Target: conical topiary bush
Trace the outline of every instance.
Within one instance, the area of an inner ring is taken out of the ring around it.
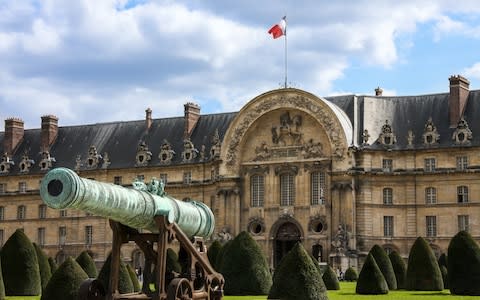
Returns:
[[[221,270],[223,265],[224,255],[227,251],[231,244],[232,244],[233,240],[229,240],[224,244],[217,255],[216,261],[215,263],[216,269],[217,271]]]
[[[448,267],[448,259],[446,254],[444,253],[442,253],[439,258],[438,261],[439,266],[440,266],[444,265],[442,266]]]
[[[432,291],[441,291],[444,287],[441,272],[434,254],[431,248],[426,241],[422,237],[418,237],[411,248],[409,256],[406,277],[406,289],[409,290]]]
[[[374,295],[379,294],[386,294],[389,292],[388,285],[385,279],[372,254],[369,252],[358,277],[356,288],[356,294],[372,294]]]
[[[222,267],[220,271],[225,279],[224,291],[226,295],[263,295],[268,293],[272,283],[272,279],[267,262],[262,250],[255,240],[245,230],[234,238],[224,254]]]
[[[3,277],[5,288],[5,292],[7,296],[33,296],[40,295],[41,291],[41,281],[39,267],[36,253],[33,245],[26,235],[24,234],[22,230],[16,230],[10,237],[4,245],[1,252],[1,260],[3,273]]]
[[[353,267],[349,267],[345,272],[344,277],[345,281],[357,281],[358,277],[358,273],[357,272]]]
[[[371,248],[370,252],[373,256],[378,266],[382,272],[390,290],[397,290],[397,282],[392,264],[388,256],[382,247],[376,244]]]
[[[444,287],[445,289],[449,289],[448,276],[448,272],[447,267],[443,266],[445,265],[440,265],[439,267],[441,272],[443,283],[444,281]]]
[[[55,261],[52,257],[48,257],[48,262],[50,266],[51,272],[52,275],[58,268],[58,267]]]
[[[135,271],[131,265],[130,264],[126,264],[126,267],[131,280],[133,285],[133,288],[134,292],[139,292],[141,289],[140,283],[139,283],[137,275]]]
[[[469,233],[465,231],[459,231],[452,239],[449,244],[448,251],[448,257],[447,266],[450,293],[458,295],[467,295],[476,296],[480,295],[480,249],[477,243],[473,239]]]
[[[96,278],[98,274],[97,269],[95,263],[93,259],[90,255],[88,251],[83,251],[77,256],[76,261],[82,268],[87,274],[89,278]]]
[[[133,292],[133,284],[127,269],[124,263],[120,260],[119,278],[118,287],[119,293],[124,294]],[[102,284],[107,292],[109,288],[110,273],[111,271],[111,262],[112,258],[110,254],[101,269],[98,276],[98,279]]]
[[[219,252],[221,251],[222,245],[218,240],[215,240],[210,246],[207,251],[207,255],[210,263],[215,270],[217,270],[216,266],[216,262]]]
[[[327,267],[322,276],[322,279],[324,283],[327,290],[338,290],[340,289],[340,285],[338,279],[338,278],[331,266],[327,266]]]
[[[6,297],[5,293],[5,289],[4,285],[2,272],[1,265],[1,260],[0,262],[0,300],[4,300]]]
[[[267,299],[298,300],[296,299],[309,300],[324,300],[328,299],[326,288],[320,275],[318,269],[304,248],[301,243],[297,243],[287,255],[282,258],[279,265],[275,271],[273,279],[273,284]]]
[[[80,286],[84,280],[88,279],[88,276],[85,272],[76,261],[72,257],[68,257],[60,266],[56,272],[52,276],[41,296],[41,300],[77,300],[79,290]]]
[[[38,260],[40,274],[42,291],[44,290],[52,274],[51,271],[50,265],[48,261],[48,258],[42,249],[35,243],[33,243],[33,245],[35,249],[37,257],[37,262]]]
[[[389,255],[389,258],[391,262],[393,269],[394,270],[397,283],[397,289],[404,289],[405,287],[406,266],[406,265],[403,259],[396,251],[392,251]]]

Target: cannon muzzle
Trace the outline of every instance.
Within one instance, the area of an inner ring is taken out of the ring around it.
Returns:
[[[208,206],[200,202],[192,201],[187,202],[178,200],[166,194],[158,195],[145,191],[126,188],[120,186],[79,177],[74,171],[66,168],[57,168],[48,172],[43,178],[40,188],[40,196],[49,207],[57,209],[77,209],[111,219],[136,229],[147,229],[155,233],[159,231],[154,220],[155,216],[165,216],[171,224],[175,222],[187,236],[191,237],[195,236],[208,237],[214,232],[214,215]]]

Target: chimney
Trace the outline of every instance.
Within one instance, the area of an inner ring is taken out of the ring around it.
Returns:
[[[467,102],[469,94],[469,81],[461,75],[454,75],[449,78],[450,83],[449,106],[449,118],[450,128],[456,128],[458,123],[464,112]]]
[[[149,108],[148,108],[145,110],[146,114],[146,126],[147,130],[151,127],[152,123],[152,110]]]
[[[184,138],[188,138],[191,134],[200,116],[200,106],[194,103],[189,102],[184,105],[185,123],[184,134]]]
[[[52,145],[56,138],[58,133],[58,119],[56,116],[52,115],[46,115],[41,117],[41,152],[44,152],[49,151],[51,145]]]
[[[16,118],[9,118],[5,120],[4,146],[4,150],[7,154],[12,155],[14,151],[23,138],[24,134],[24,124],[23,120]]]
[[[378,86],[375,90],[375,96],[382,96],[383,92],[383,89],[379,87]]]

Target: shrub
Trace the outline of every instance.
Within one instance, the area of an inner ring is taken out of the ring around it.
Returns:
[[[51,272],[52,275],[58,268],[58,267],[55,261],[52,257],[48,257],[48,262],[50,266]]]
[[[352,267],[349,267],[346,271],[344,275],[344,279],[347,281],[357,281],[358,277],[357,271]]]
[[[441,272],[443,283],[444,281],[444,287],[445,289],[449,289],[448,278],[448,272],[447,267],[443,266],[445,265],[440,265],[439,267]]]
[[[389,258],[392,264],[393,270],[394,270],[397,283],[397,289],[404,289],[405,287],[406,267],[405,262],[401,256],[395,251],[394,251],[389,254]]]
[[[478,244],[473,239],[469,233],[465,231],[461,231],[452,238],[449,244],[448,251],[448,259],[447,263],[448,267],[448,271],[449,287],[452,294],[463,295],[480,295],[480,250]]]
[[[410,249],[406,277],[406,289],[409,290],[434,291],[441,291],[444,287],[441,272],[434,254],[431,248],[426,241],[422,237],[418,237]]]
[[[327,290],[339,290],[340,288],[338,278],[331,266],[327,266],[326,270],[325,271],[322,276],[322,279],[324,283]]]
[[[131,280],[133,285],[133,288],[134,292],[138,292],[141,291],[141,287],[137,277],[137,275],[135,271],[130,264],[126,264],[126,267]]]
[[[439,266],[440,266],[444,265],[442,266],[449,267],[447,266],[448,260],[447,255],[444,253],[442,253],[439,258],[438,261]]]
[[[41,296],[41,300],[56,300],[60,299],[65,300],[77,300],[79,290],[80,286],[84,280],[88,279],[88,275],[73,258],[69,257],[60,265],[57,271],[53,274],[44,291]]]
[[[119,293],[123,294],[128,293],[133,293],[133,284],[131,280],[126,267],[124,263],[120,261],[119,277],[118,286]],[[110,273],[111,271],[111,262],[112,258],[110,253],[107,259],[99,272],[98,279],[102,284],[107,292],[109,288]]]
[[[217,255],[216,262],[215,261],[216,270],[219,271],[222,269],[223,263],[224,255],[230,246],[232,244],[233,240],[229,240],[224,244],[220,250]]]
[[[87,274],[89,278],[96,278],[98,274],[97,269],[95,263],[93,259],[88,252],[89,251],[84,251],[80,253],[80,254],[76,259],[76,261],[80,266]]]
[[[4,277],[3,277],[5,288],[6,296],[33,296],[41,294],[41,283],[39,267],[36,253],[34,247],[22,230],[17,229],[10,237],[4,245],[1,252],[1,260],[3,273]]]
[[[267,262],[262,250],[250,234],[244,231],[235,237],[224,253],[223,262],[220,270],[225,279],[225,284],[224,288],[225,294],[232,295],[263,295],[268,293],[272,283],[272,279]]]
[[[356,294],[386,294],[389,292],[388,285],[385,279],[372,254],[369,253],[365,261],[358,277],[356,288]]]
[[[210,246],[207,251],[207,255],[210,263],[215,270],[217,270],[216,263],[216,262],[218,255],[222,248],[222,244],[217,240],[215,240]]]
[[[44,252],[37,244],[33,243],[34,248],[37,256],[37,260],[39,265],[39,269],[40,275],[42,292],[44,290],[52,275],[50,265],[48,261],[48,258]]]
[[[295,299],[310,300],[321,300],[328,299],[326,289],[317,267],[305,250],[301,243],[297,243],[287,255],[282,258],[279,265],[275,271],[273,279],[273,284],[267,299],[297,300]]]
[[[374,258],[384,277],[388,285],[389,290],[397,290],[397,282],[392,264],[388,256],[382,247],[375,245],[371,248],[370,252]]]

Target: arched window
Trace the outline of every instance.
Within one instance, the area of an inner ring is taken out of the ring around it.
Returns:
[[[294,205],[295,201],[295,175],[292,173],[285,173],[280,175],[280,205],[283,206],[290,206]]]
[[[325,202],[326,180],[326,177],[324,172],[323,172],[316,171],[311,173],[311,205],[323,205]]]
[[[392,205],[393,203],[393,189],[391,188],[384,188],[383,191],[383,204],[388,205]]]
[[[264,192],[265,188],[264,183],[264,176],[262,175],[254,175],[250,178],[251,196],[251,206],[254,207],[262,207],[264,204]]]
[[[432,187],[427,187],[425,190],[425,200],[426,204],[435,204],[437,201],[437,195],[436,188]]]

